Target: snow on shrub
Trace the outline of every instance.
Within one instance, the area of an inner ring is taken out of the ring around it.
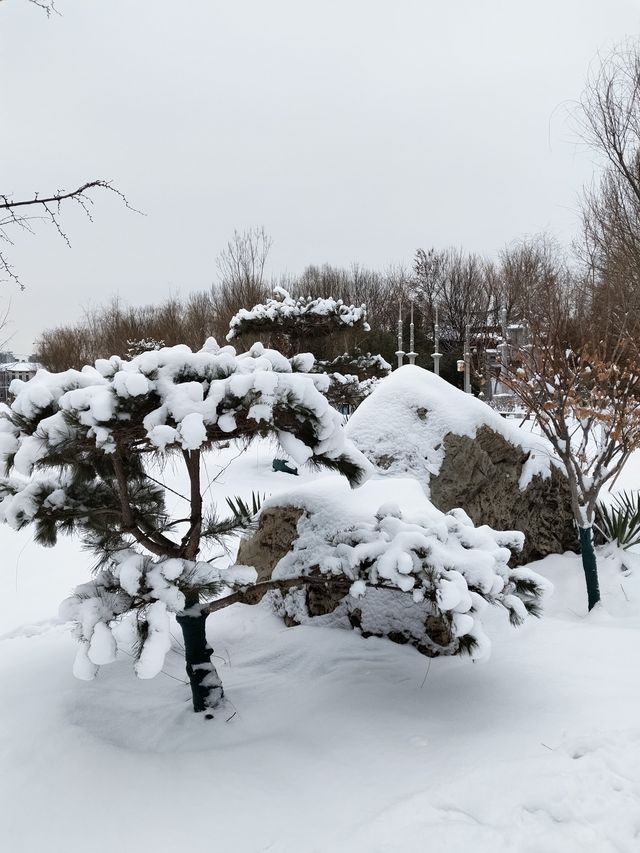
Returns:
[[[380,379],[391,374],[391,366],[381,355],[368,353],[364,354],[359,351],[353,354],[345,353],[330,360],[317,360],[313,371],[328,373],[339,373],[345,375],[356,375],[360,380],[369,379]]]
[[[139,678],[152,678],[160,672],[171,645],[170,614],[180,615],[185,610],[186,594],[189,590],[196,589],[201,593],[206,588],[212,597],[240,581],[245,584],[255,581],[255,572],[222,571],[209,563],[177,559],[155,559],[130,549],[112,555],[107,566],[97,573],[93,580],[76,588],[73,595],[63,602],[60,609],[61,617],[75,623],[74,634],[79,643],[73,674],[83,680],[93,680],[100,666],[115,661],[118,647],[116,638],[124,634],[138,647],[134,668]],[[121,622],[129,628],[125,633],[120,630]],[[216,678],[212,669],[210,677]]]
[[[521,549],[525,538],[520,531],[496,531],[485,525],[477,527],[461,508],[442,514],[424,496],[416,498],[409,480],[384,481],[383,486],[397,493],[407,492],[413,509],[403,511],[394,503],[383,504],[374,515],[370,510],[371,500],[380,494],[380,481],[370,481],[351,497],[338,487],[334,498],[308,488],[276,499],[306,510],[298,525],[298,536],[290,552],[274,567],[273,578],[280,580],[299,577],[348,580],[349,595],[344,599],[337,614],[346,616],[366,634],[393,635],[430,655],[469,652],[475,659],[486,658],[491,647],[480,619],[488,604],[506,609],[512,625],[519,625],[530,615],[538,616],[548,582],[528,569],[508,566],[512,551]],[[287,593],[283,605],[289,617],[299,622],[307,620],[306,596],[297,591]]]
[[[275,332],[280,328],[288,330],[295,328],[296,336],[302,338],[309,336],[313,337],[324,334],[325,330],[330,331],[340,326],[359,327],[368,332],[370,328],[366,321],[366,306],[346,305],[341,299],[304,297],[294,298],[283,287],[277,287],[273,290],[277,298],[270,298],[263,304],[258,304],[249,309],[242,308],[231,320],[227,340],[231,341],[243,334],[259,334],[265,331]]]
[[[201,449],[213,441],[273,431],[299,465],[313,460],[325,464],[353,460],[353,476],[358,481],[368,463],[345,440],[341,419],[318,390],[325,391],[329,381],[325,375],[294,372],[291,360],[257,343],[246,353],[238,355],[232,346],[219,347],[211,337],[201,352],[194,353],[183,345],[144,352],[127,362],[117,356],[97,360],[94,366],[55,374],[42,369],[28,382],[13,380],[10,391],[15,397],[7,416],[0,423],[0,464],[8,462],[18,473],[28,477],[37,463],[71,441],[86,443],[111,455],[118,448],[114,433],[127,424],[140,442],[155,450],[179,449],[190,450]],[[297,414],[307,419],[304,426]],[[309,358],[303,364],[310,367]]]
[[[328,377],[293,371],[314,365],[311,355],[292,360],[257,343],[243,355],[210,339],[198,353],[183,345],[145,351],[128,361],[115,356],[85,367],[56,374],[41,369],[29,382],[13,380],[13,404],[0,408],[0,464],[5,470],[0,482],[0,519],[17,529],[33,523],[37,542],[52,546],[60,532],[75,533],[98,557],[99,573],[94,581],[78,589],[64,611],[76,621],[80,650],[74,671],[83,678],[94,676],[97,666],[112,659],[116,650],[112,626],[131,617],[137,651],[136,672],[146,678],[158,673],[167,650],[169,614],[174,612],[183,633],[195,711],[215,707],[223,693],[205,636],[206,601],[234,582],[200,557],[201,550],[248,526],[249,520],[242,511],[222,519],[202,505],[201,454],[234,437],[247,443],[257,436],[274,436],[298,464],[311,463],[343,474],[355,485],[365,479],[370,467],[365,458],[346,440],[341,417],[318,390],[327,388]],[[165,505],[165,487],[150,473],[148,460],[159,460],[172,453],[185,467],[189,482],[187,505],[174,518]]]

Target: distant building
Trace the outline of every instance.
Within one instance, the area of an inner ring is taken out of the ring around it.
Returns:
[[[16,379],[27,381],[33,377],[41,366],[38,362],[23,360],[17,357],[11,352],[0,352],[0,403],[6,403],[10,397],[10,393],[9,389],[12,381]]]

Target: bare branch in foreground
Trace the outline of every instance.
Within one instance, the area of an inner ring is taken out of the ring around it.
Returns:
[[[63,203],[72,202],[80,206],[89,220],[93,221],[91,208],[95,203],[89,192],[96,189],[107,190],[119,197],[126,207],[138,213],[141,213],[130,205],[126,196],[109,181],[100,179],[88,182],[71,191],[59,190],[47,196],[41,196],[38,192],[28,198],[15,198],[12,194],[0,193],[0,240],[13,246],[13,240],[8,230],[13,226],[34,234],[33,221],[49,221],[63,240],[70,246],[70,241],[61,224],[61,210]],[[10,280],[24,288],[18,276],[4,252],[0,251],[0,282]]]
[[[48,18],[53,14],[61,16],[61,14],[56,7],[54,0],[28,0],[26,1],[36,6],[45,12]]]

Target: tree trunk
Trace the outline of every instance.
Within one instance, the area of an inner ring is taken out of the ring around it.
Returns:
[[[595,549],[593,543],[593,534],[592,527],[579,527],[579,534],[581,554],[587,589],[588,597],[588,606],[589,612],[600,600],[600,593]]]
[[[184,639],[186,670],[189,677],[192,694],[194,712],[210,711],[218,705],[224,694],[221,681],[211,658],[213,651],[208,645],[205,632],[207,613],[197,610],[197,601],[191,601],[187,600],[186,609],[196,610],[196,615],[183,614],[176,617],[182,631]]]

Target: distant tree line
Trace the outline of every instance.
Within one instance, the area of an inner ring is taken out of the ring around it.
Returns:
[[[561,316],[567,346],[579,347],[586,339],[618,339],[621,334],[636,340],[640,331],[640,52],[635,42],[618,48],[594,70],[575,113],[581,136],[600,157],[603,165],[593,185],[585,190],[582,202],[582,225],[579,237],[569,251],[546,234],[531,236],[509,244],[494,258],[457,248],[417,248],[411,267],[395,266],[381,271],[354,264],[348,267],[310,265],[299,275],[268,277],[265,271],[272,240],[261,227],[235,233],[217,260],[217,280],[208,291],[170,297],[154,305],[130,306],[117,297],[106,305],[86,310],[78,321],[44,331],[36,345],[39,359],[51,371],[92,363],[97,357],[134,355],[139,345],[184,343],[198,349],[209,335],[224,343],[231,318],[241,309],[265,302],[278,285],[295,297],[333,297],[347,304],[366,305],[371,331],[349,327],[314,343],[317,358],[329,361],[343,354],[378,354],[394,365],[400,305],[404,313],[404,350],[409,349],[408,318],[410,301],[414,302],[416,363],[431,368],[437,307],[440,331],[441,375],[457,383],[456,361],[461,357],[466,327],[470,328],[478,373],[482,370],[482,350],[494,346],[501,333],[503,309],[508,324],[524,324],[543,333],[550,316]]]
[[[87,309],[78,321],[43,331],[37,343],[38,359],[50,370],[58,371],[92,362],[99,357],[136,355],[137,346],[186,344],[197,350],[209,335],[224,343],[231,318],[241,309],[265,302],[276,285],[286,288],[295,297],[306,296],[341,299],[347,304],[366,304],[370,332],[348,327],[326,339],[314,341],[314,353],[319,359],[330,360],[345,353],[376,353],[395,364],[399,310],[402,305],[405,351],[409,342],[409,304],[414,301],[415,341],[419,364],[431,368],[436,304],[439,312],[441,366],[443,375],[455,382],[455,361],[460,357],[466,324],[476,329],[499,325],[501,307],[506,307],[510,323],[543,314],[551,292],[570,291],[577,274],[570,269],[563,250],[546,236],[538,236],[507,246],[495,261],[461,249],[417,250],[412,268],[397,266],[381,271],[354,264],[347,268],[309,265],[299,276],[266,277],[265,267],[272,240],[260,228],[235,234],[217,260],[218,275],[216,283],[207,291],[173,296],[155,304],[132,306],[115,296],[108,304]]]

